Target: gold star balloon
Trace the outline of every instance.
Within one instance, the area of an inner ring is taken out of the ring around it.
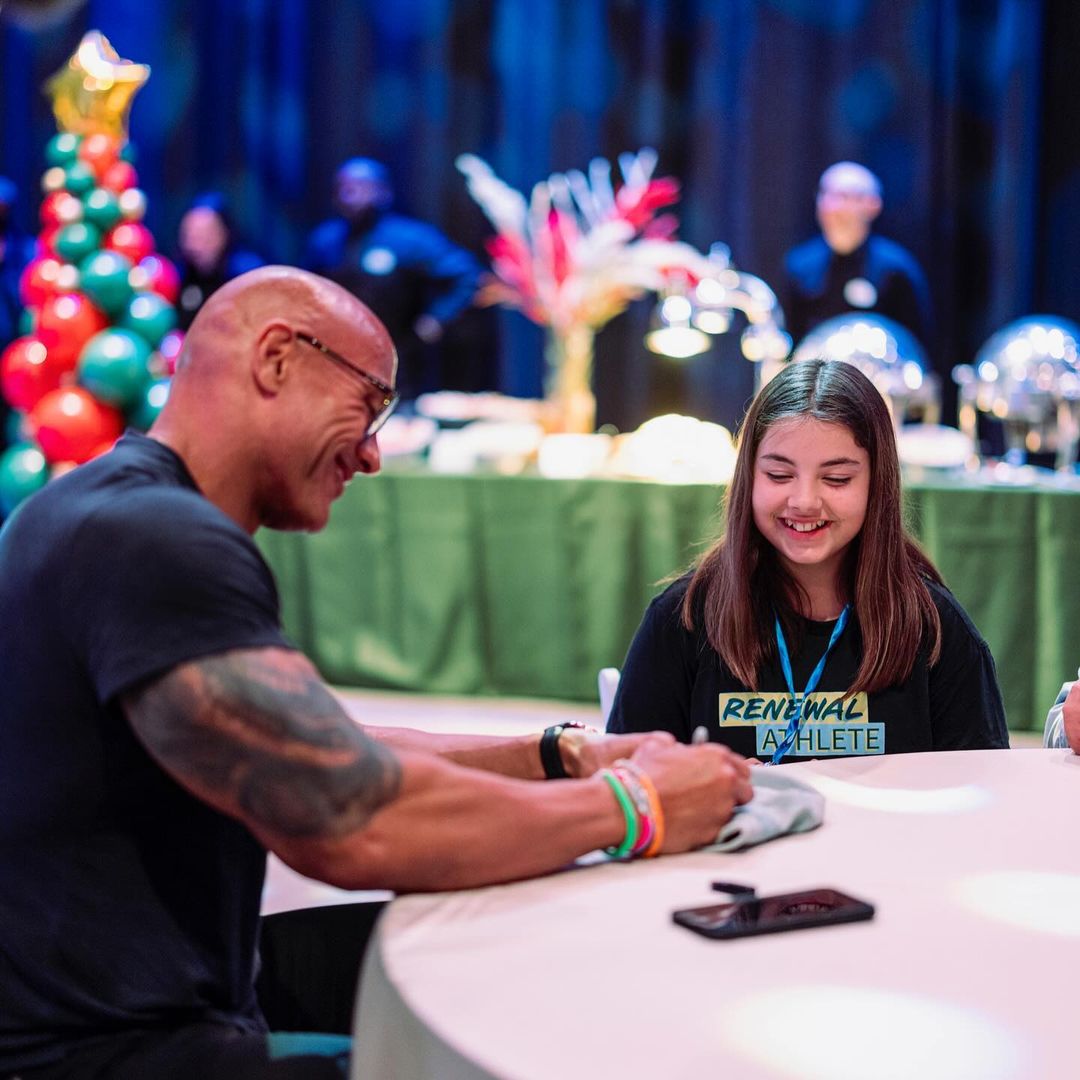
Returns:
[[[46,84],[45,91],[51,97],[53,110],[59,131],[83,135],[103,133],[126,141],[128,113],[134,96],[150,76],[150,68],[146,65],[121,59],[103,34],[97,30],[86,33],[72,57]]]

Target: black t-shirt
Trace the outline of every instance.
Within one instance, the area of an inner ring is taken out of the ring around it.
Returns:
[[[872,235],[855,251],[841,255],[831,250],[821,235],[789,251],[785,258],[781,292],[786,327],[796,344],[817,325],[833,317],[850,313],[878,314],[893,320],[909,329],[925,348],[932,348],[932,335],[929,290],[924,273],[912,255],[899,245],[883,237]]]
[[[192,797],[155,764],[132,732],[117,701],[122,692],[181,663],[236,648],[289,646],[280,629],[277,592],[270,572],[250,536],[200,494],[179,456],[158,442],[129,432],[113,451],[53,482],[20,506],[0,533],[0,956],[0,1073],[56,1058],[86,1038],[132,1029],[210,1019],[253,1032],[265,1030],[252,989],[265,852],[245,827]]]
[[[807,700],[800,736],[782,760],[793,761],[819,757],[1008,747],[1003,705],[990,650],[953,596],[944,587],[928,585],[941,618],[942,640],[939,662],[929,667],[927,645],[920,646],[911,676],[903,683],[872,694],[860,693],[844,698],[862,659],[862,643],[857,618],[851,618],[829,655],[816,692]],[[686,743],[697,726],[706,726],[711,738],[746,756],[768,760],[784,734],[792,705],[778,658],[765,666],[758,689],[751,691],[732,674],[709,643],[699,617],[694,632],[684,629],[680,612],[690,578],[685,576],[651,602],[628,652],[608,726],[610,732],[668,731]],[[835,623],[801,620],[801,635],[790,643],[794,687],[800,694],[829,643]]]

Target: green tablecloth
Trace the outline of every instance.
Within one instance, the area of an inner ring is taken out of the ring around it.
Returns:
[[[715,535],[719,522],[718,488],[600,480],[557,481],[534,477],[386,474],[356,481],[336,505],[328,528],[314,536],[261,532],[258,538],[278,577],[286,629],[331,683],[449,694],[490,694],[595,700],[597,670],[619,665],[648,600]],[[911,525],[994,652],[1011,727],[1038,730],[1063,680],[1074,676],[1080,656],[1080,575],[1072,549],[1080,532],[1080,494],[1023,489],[914,486],[906,492]]]

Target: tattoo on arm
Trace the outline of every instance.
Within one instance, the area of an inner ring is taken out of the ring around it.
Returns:
[[[179,781],[217,804],[233,808],[252,824],[287,837],[335,837],[363,827],[378,809],[394,799],[400,790],[401,766],[392,751],[368,737],[346,713],[302,655],[281,649],[239,650],[185,664],[126,696],[124,703],[131,724],[150,753]]]

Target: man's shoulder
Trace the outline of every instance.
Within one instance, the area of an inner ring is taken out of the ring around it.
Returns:
[[[784,257],[784,264],[789,273],[797,276],[818,268],[829,260],[831,256],[831,250],[823,238],[819,235],[795,246],[788,250]]]
[[[193,529],[210,530],[246,537],[243,531],[196,489],[179,458],[164,446],[142,436],[128,434],[115,449],[49,483],[19,508],[12,525],[22,531],[82,542],[96,538],[99,544],[112,551],[134,545],[183,543]]]
[[[882,270],[898,271],[920,279],[924,276],[919,262],[909,250],[890,238],[874,234],[868,240],[867,245],[869,258]]]
[[[688,572],[670,583],[650,601],[647,615],[659,625],[681,625],[683,605],[693,576]]]
[[[397,250],[423,253],[433,248],[440,248],[451,246],[452,242],[433,224],[392,211],[387,211],[381,215],[369,235],[369,244],[392,243]]]
[[[307,240],[307,262],[324,258],[333,261],[339,258],[348,234],[348,224],[343,218],[334,217],[317,224],[310,233]]]
[[[231,278],[261,267],[265,264],[265,260],[255,252],[247,249],[240,248],[232,250],[227,263],[227,274]]]

